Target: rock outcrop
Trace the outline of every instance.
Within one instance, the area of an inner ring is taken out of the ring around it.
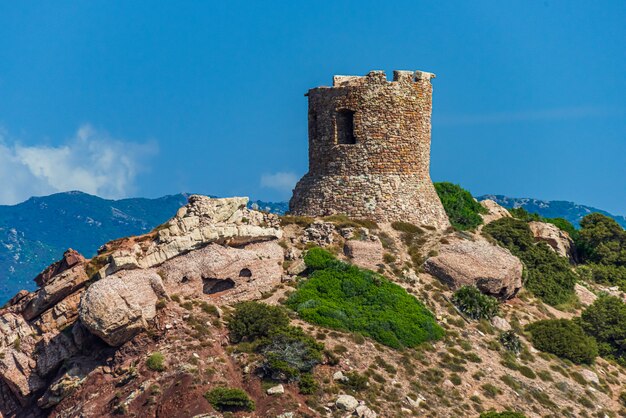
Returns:
[[[528,224],[536,241],[541,241],[546,242],[558,255],[571,259],[573,258],[572,249],[573,245],[573,241],[567,232],[564,231],[552,224],[543,222],[532,221]]]
[[[276,285],[280,284],[283,271],[282,264],[284,257],[282,248],[274,241],[269,241],[249,244],[240,248],[224,246],[213,243],[199,250],[172,259],[161,265],[158,269],[159,275],[163,276],[165,288],[171,293],[176,293],[182,296],[210,295],[213,300],[220,298],[224,302],[233,302],[245,299],[257,299],[261,297],[262,292],[267,291]]]
[[[145,241],[138,240],[128,247],[113,250],[109,257],[108,275],[123,269],[146,268],[157,266],[168,260],[212,243],[232,245],[240,245],[282,238],[279,218],[275,215],[246,209],[248,198],[242,197],[215,199],[199,195],[191,195],[187,205],[179,209],[176,216],[158,228],[154,239]]]
[[[483,219],[483,225],[485,225],[502,218],[507,217],[512,217],[508,210],[492,200],[487,199],[480,202],[481,206],[483,206],[489,212],[481,215]]]
[[[70,248],[63,255],[62,259],[54,263],[42,271],[34,280],[39,286],[43,286],[52,278],[78,264],[85,262],[85,258],[78,252]]]
[[[156,314],[156,303],[158,299],[167,297],[162,280],[156,272],[148,270],[127,270],[106,278],[95,283],[87,289],[82,298],[79,309],[80,322],[92,333],[99,337],[111,346],[118,346],[129,340],[141,331],[147,328],[149,321],[153,320]]]
[[[452,288],[457,289],[464,285],[475,285],[483,292],[502,299],[508,299],[516,295],[522,286],[522,278],[523,266],[519,259],[512,255],[508,250],[491,244],[483,240],[472,241],[464,240],[451,243],[442,247],[438,255],[427,259],[425,266],[426,271],[438,278]]]

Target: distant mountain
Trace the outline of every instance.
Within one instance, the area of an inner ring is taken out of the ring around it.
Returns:
[[[622,227],[626,228],[626,217],[615,215],[599,209],[566,201],[547,201],[530,198],[513,198],[500,195],[485,195],[478,197],[478,200],[490,199],[507,208],[517,208],[522,207],[529,212],[538,214],[544,217],[551,218],[560,217],[566,219],[578,227],[583,217],[591,213],[600,213],[616,220]]]
[[[73,248],[87,257],[92,257],[100,246],[113,239],[146,233],[173,216],[179,208],[187,203],[188,194],[170,195],[155,199],[133,198],[118,200],[110,200],[80,192],[65,192],[42,197],[33,197],[22,203],[10,206],[0,206],[0,306],[20,289],[31,290],[35,288],[34,277],[44,268],[61,257],[66,249]],[[248,204],[261,210],[282,214],[287,210],[287,203],[283,202],[278,203],[257,201]]]

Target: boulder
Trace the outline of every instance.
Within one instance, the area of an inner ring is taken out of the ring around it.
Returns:
[[[339,396],[336,401],[335,404],[339,409],[344,410],[350,412],[355,411],[359,404],[356,398],[350,395],[344,395]]]
[[[99,337],[111,346],[119,346],[132,338],[147,327],[149,322],[156,316],[156,303],[159,298],[167,296],[162,280],[157,273],[151,270],[126,270],[96,282],[87,289],[82,297],[79,308],[79,317],[82,324],[92,333]]]
[[[483,240],[472,241],[463,239],[441,247],[438,255],[430,258],[425,263],[425,270],[455,290],[465,285],[475,285],[484,293],[490,294],[503,300],[514,297],[522,286],[522,278],[523,266],[519,259],[513,256],[508,250],[491,244]]]
[[[481,206],[483,206],[488,212],[481,215],[483,219],[483,225],[489,224],[489,223],[502,218],[507,217],[512,217],[508,210],[492,200],[487,199],[480,202]]]
[[[359,405],[356,409],[355,411],[356,415],[360,418],[377,418],[377,413],[371,410],[370,408],[365,405]]]
[[[43,286],[53,277],[63,272],[80,263],[85,263],[85,258],[80,253],[70,248],[63,255],[62,259],[52,264],[45,269],[38,275],[34,279],[38,286]]]
[[[558,254],[563,257],[566,257],[572,259],[572,253],[573,241],[567,232],[563,231],[553,224],[542,222],[533,221],[528,223],[536,242],[537,241],[541,241],[545,242]]]
[[[267,389],[266,393],[269,395],[275,395],[284,394],[285,391],[283,386],[284,385],[280,384],[279,385],[271,387],[272,388]]]
[[[491,319],[491,323],[493,327],[501,331],[507,331],[511,330],[511,326],[509,322],[506,319],[499,316],[496,316]]]
[[[367,240],[349,240],[345,242],[344,249],[344,254],[350,259],[353,264],[366,269],[374,270],[378,269],[378,265],[383,263],[383,248],[381,242],[377,239],[369,239]]]

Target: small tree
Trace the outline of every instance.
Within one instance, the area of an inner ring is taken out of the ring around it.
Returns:
[[[463,286],[455,292],[452,298],[452,302],[459,308],[459,310],[472,319],[476,320],[483,319],[490,319],[497,315],[499,311],[499,304],[496,298],[483,294],[480,290],[473,286]]]

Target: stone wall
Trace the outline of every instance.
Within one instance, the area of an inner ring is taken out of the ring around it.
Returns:
[[[343,214],[385,222],[400,220],[443,228],[450,226],[447,217],[432,184],[429,173],[432,97],[431,73],[422,72],[394,71],[394,81],[388,81],[383,71],[373,71],[364,77],[348,76],[335,76],[333,87],[320,87],[309,90],[309,171],[297,185],[290,203],[290,211],[297,215],[325,216],[335,214]]]

